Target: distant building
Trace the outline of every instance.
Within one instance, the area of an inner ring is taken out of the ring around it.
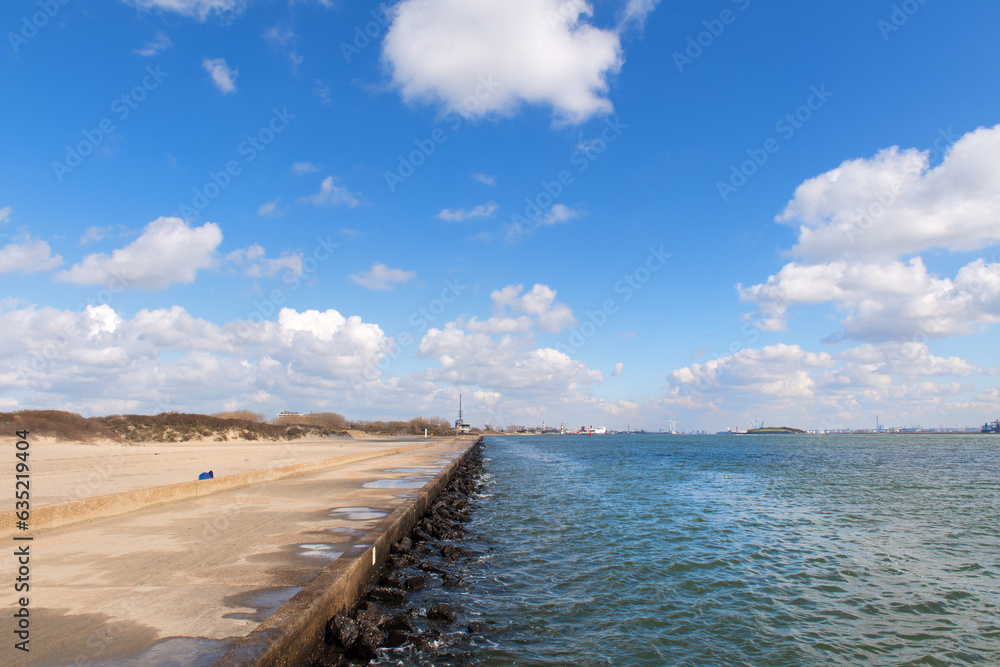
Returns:
[[[278,415],[277,422],[279,424],[290,424],[298,423],[304,415],[301,413],[285,410]]]
[[[458,418],[455,422],[455,431],[459,434],[467,434],[471,432],[471,426],[463,420],[462,410],[461,393],[460,395],[460,400]]]

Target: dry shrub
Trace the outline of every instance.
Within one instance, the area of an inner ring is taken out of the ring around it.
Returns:
[[[267,423],[268,419],[264,413],[255,412],[248,410],[235,410],[212,414],[213,417],[221,419],[233,419],[247,421],[257,423]]]
[[[287,424],[306,425],[341,430],[347,429],[349,424],[348,420],[341,414],[334,412],[319,412],[307,414],[291,416],[282,421]]]
[[[121,440],[119,436],[100,421],[100,418],[85,418],[75,413],[53,410],[24,410],[11,413],[0,413],[0,424],[4,425],[2,436],[14,436],[14,431],[27,430],[30,436],[49,436],[67,440],[86,442],[102,439]]]

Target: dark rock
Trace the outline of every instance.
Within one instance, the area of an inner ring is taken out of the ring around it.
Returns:
[[[330,646],[324,648],[316,659],[311,663],[311,667],[345,667],[350,664],[343,654],[340,650]]]
[[[397,605],[405,603],[407,593],[399,588],[381,587],[375,587],[368,592],[368,596],[371,600],[385,604]]]
[[[460,586],[464,584],[464,580],[459,577],[445,573],[447,574],[442,575],[442,584],[444,587],[451,588]]]
[[[338,613],[327,622],[325,635],[327,639],[327,643],[337,646],[343,649],[349,647],[354,642],[358,635],[359,631],[356,622],[342,613]]]
[[[487,628],[486,624],[482,622],[478,621],[471,621],[467,627],[467,631],[472,634],[476,634],[484,632]]]
[[[436,574],[443,575],[447,574],[446,571],[441,569],[426,561],[421,561],[417,566],[418,569],[428,572],[431,572]]]
[[[403,569],[416,562],[418,559],[411,554],[398,554],[396,555],[390,555],[388,559],[388,566],[392,569]]]
[[[380,586],[400,589],[404,587],[404,578],[401,573],[393,571],[385,573],[380,579]]]
[[[364,623],[368,623],[377,627],[382,627],[388,622],[389,617],[381,607],[370,602],[364,602],[358,609],[355,614],[355,618],[358,622],[359,626]]]
[[[397,630],[412,634],[414,631],[414,627],[409,615],[402,613],[394,614],[384,628],[387,630]]]
[[[413,550],[413,541],[408,537],[404,537],[390,547],[390,553],[407,553]]]
[[[425,588],[426,584],[426,577],[422,575],[417,575],[412,577],[407,578],[403,583],[406,590],[415,591]]]
[[[445,603],[441,603],[428,609],[427,614],[427,619],[449,622],[454,622],[457,617],[456,613],[452,610],[451,606]]]
[[[454,545],[446,545],[441,550],[442,557],[451,560],[456,560],[463,555],[463,551],[461,548]]]
[[[426,542],[433,541],[433,539],[430,535],[421,528],[419,526],[413,530],[413,534],[416,539]]]
[[[384,641],[383,645],[387,647],[399,647],[406,643],[409,638],[408,633],[394,629],[393,629],[388,632]]]
[[[427,545],[423,544],[415,546],[414,550],[418,553],[425,555],[430,555],[435,553],[433,549]]]
[[[369,661],[377,657],[377,650],[383,643],[385,639],[385,635],[376,625],[363,621],[359,622],[359,635],[348,651],[349,656],[365,661]]]

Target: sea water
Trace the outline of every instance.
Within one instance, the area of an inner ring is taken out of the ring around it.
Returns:
[[[689,436],[657,435],[486,437],[486,484],[474,507],[473,542],[483,555],[467,565],[466,586],[451,599],[467,620],[482,620],[489,630],[473,639],[471,663],[486,665],[999,665],[1000,654],[1000,437],[972,435]]]

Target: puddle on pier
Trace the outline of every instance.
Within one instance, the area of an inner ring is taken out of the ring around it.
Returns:
[[[253,608],[255,612],[234,612],[224,615],[223,618],[250,620],[262,622],[292,597],[300,591],[303,587],[279,587],[254,590],[224,598],[224,604],[231,608],[243,608],[248,607]]]
[[[179,665],[195,667],[209,667],[221,658],[233,644],[235,640],[219,640],[191,637],[170,637],[157,642],[134,657],[127,659],[118,659],[113,662],[95,663],[102,666],[155,667],[173,667]]]
[[[299,555],[309,557],[323,558],[331,561],[336,559],[343,553],[343,549],[335,545],[327,543],[309,543],[296,545],[300,550]]]
[[[385,479],[364,483],[362,487],[368,489],[412,488],[420,488],[433,477],[432,476],[422,475],[420,476],[411,476],[398,479]]]
[[[380,519],[387,515],[387,511],[369,507],[346,507],[342,508],[337,508],[330,510],[330,516],[334,518],[338,518],[355,521],[364,521]]]

